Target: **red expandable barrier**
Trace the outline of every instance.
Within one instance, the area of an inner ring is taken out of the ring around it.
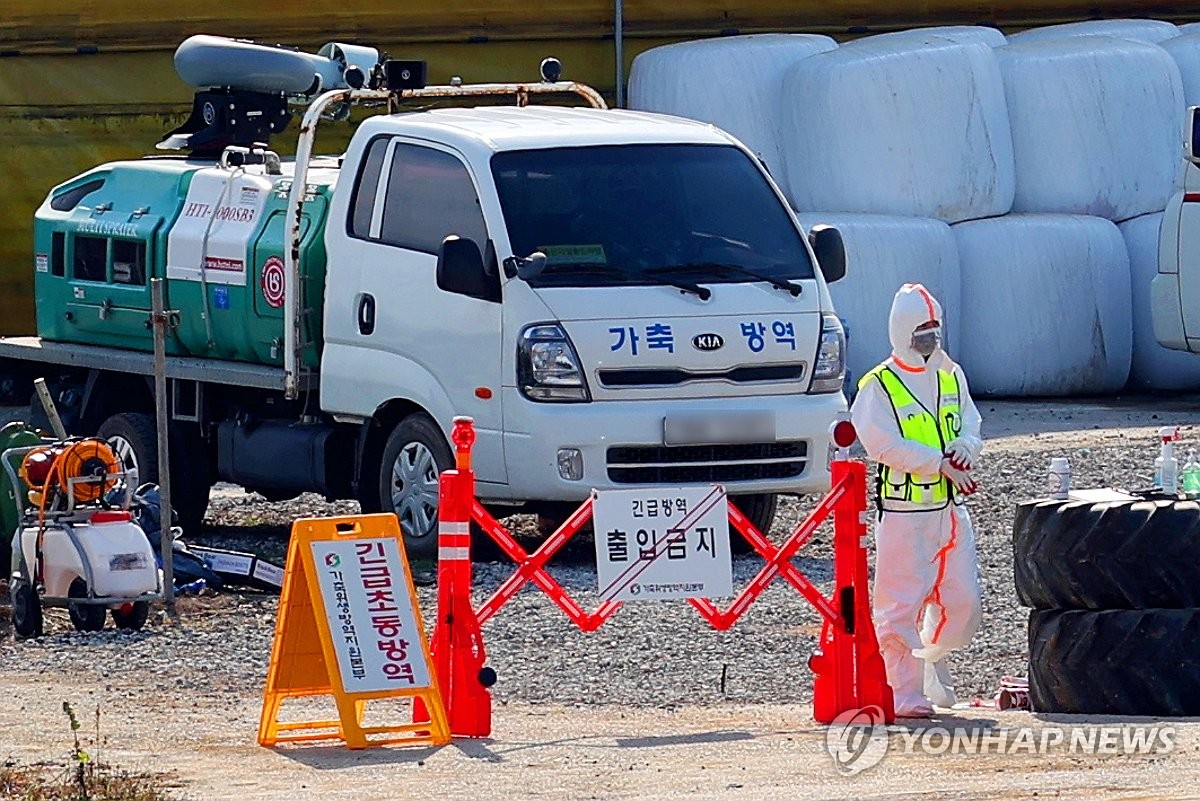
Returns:
[[[438,608],[432,643],[433,657],[453,736],[489,737],[491,729],[491,687],[496,675],[486,665],[486,652],[480,627],[527,583],[536,584],[582,632],[594,631],[615,614],[623,603],[610,599],[589,613],[545,570],[548,562],[592,517],[592,501],[585,502],[531,554],[474,498],[474,475],[469,462],[475,435],[471,418],[457,417],[452,435],[456,451],[456,469],[444,472],[440,478],[439,523]],[[824,620],[818,650],[808,659],[814,678],[814,719],[827,724],[841,713],[873,705],[881,708],[885,722],[894,722],[894,704],[870,613],[869,576],[866,546],[867,526],[866,466],[862,462],[840,459],[831,463],[832,485],[828,494],[780,546],[773,545],[735,506],[729,504],[729,522],[766,562],[725,611],[703,597],[688,599],[703,619],[720,631],[731,627],[776,578],[782,578],[815,607]],[[471,602],[470,523],[478,524],[517,565],[517,569],[478,610]],[[828,599],[791,561],[831,514],[834,520],[834,592]]]

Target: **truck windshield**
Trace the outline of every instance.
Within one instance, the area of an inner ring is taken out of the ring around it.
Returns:
[[[740,283],[760,281],[781,285],[788,279],[813,278],[813,265],[790,215],[752,159],[737,147],[720,145],[640,144],[511,151],[494,154],[491,165],[514,254],[522,258],[538,250],[548,255],[546,269],[530,283],[539,286],[655,285],[693,281],[699,283]]]

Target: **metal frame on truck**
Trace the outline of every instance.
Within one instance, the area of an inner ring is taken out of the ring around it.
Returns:
[[[594,89],[578,82],[547,81],[540,83],[507,83],[437,86],[389,89],[342,89],[329,91],[317,97],[309,106],[302,119],[295,159],[295,172],[288,200],[289,239],[290,245],[285,251],[284,316],[285,320],[283,384],[285,397],[289,400],[297,398],[301,389],[301,375],[305,372],[300,360],[302,329],[301,309],[297,291],[302,275],[299,258],[302,235],[302,216],[308,168],[312,158],[317,126],[329,107],[341,103],[359,104],[387,102],[387,113],[396,113],[404,102],[424,99],[457,98],[515,97],[517,106],[528,105],[531,95],[554,95],[575,94],[585,99],[591,107],[599,109],[608,108],[602,96]],[[543,72],[548,64],[543,61]]]

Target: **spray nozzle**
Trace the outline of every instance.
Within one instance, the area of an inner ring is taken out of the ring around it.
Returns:
[[[1158,434],[1161,442],[1166,443],[1180,441],[1179,426],[1166,426],[1159,429]]]

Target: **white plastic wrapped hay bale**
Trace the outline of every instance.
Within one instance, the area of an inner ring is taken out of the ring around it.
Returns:
[[[1183,126],[1183,86],[1174,60],[1160,46],[1124,39],[1090,36],[1010,45],[996,49],[1004,79],[1016,167],[1016,193],[1013,211],[1047,212],[1094,215],[1117,221],[1164,209],[1182,174],[1180,148]]]
[[[1169,390],[1192,390],[1200,388],[1200,355],[1167,349],[1158,344],[1153,329],[1150,286],[1158,268],[1159,236],[1163,213],[1154,213],[1129,220],[1119,226],[1128,250],[1131,271],[1133,328],[1133,353],[1129,384],[1138,389]]]
[[[1180,35],[1187,35],[1195,33],[1200,33],[1200,22],[1193,22],[1180,25],[1178,27]]]
[[[1149,43],[1159,43],[1179,35],[1181,29],[1172,23],[1154,19],[1106,19],[1104,20],[1091,20],[1034,28],[1009,35],[1008,40],[1014,43],[1019,42],[1024,43],[1042,41],[1048,41],[1085,36],[1110,36],[1136,40]]]
[[[962,223],[952,227],[958,244],[962,286],[961,342],[958,351],[974,393],[996,396],[1062,396],[1116,392],[1125,385],[1131,367],[1132,321],[1129,260],[1121,233],[1113,222],[1095,217],[1015,214],[999,218]]]
[[[1200,105],[1200,28],[1195,31],[1166,41],[1160,45],[1173,59],[1180,70],[1184,94],[1184,106]]]
[[[870,41],[876,42],[893,41],[903,37],[920,36],[934,36],[956,42],[963,43],[979,42],[992,47],[998,47],[1007,44],[1007,38],[1002,32],[995,28],[977,25],[951,25],[908,29],[878,34],[849,42],[847,45]]]
[[[945,346],[953,356],[958,344],[961,313],[958,253],[954,236],[948,224],[935,219],[856,214],[811,212],[797,216],[806,231],[819,223],[839,228],[845,242],[848,264],[846,277],[829,286],[836,311],[849,325],[848,367],[855,381],[891,353],[888,331],[888,317],[895,292],[905,283],[921,282],[940,300],[945,313]]]
[[[1006,213],[1011,207],[1015,181],[1007,110],[998,65],[992,48],[980,42],[961,42],[917,33],[895,37],[871,37],[795,63],[785,78],[782,98],[784,121],[782,141],[791,196],[797,210],[838,211],[935,218],[956,221]]]
[[[775,179],[785,190],[786,176],[779,145],[780,108],[779,98],[785,73],[796,62],[809,56],[834,49],[837,43],[828,36],[799,34],[762,34],[685,42],[654,48],[636,56],[632,66],[629,83],[629,108],[675,115],[712,123],[734,135],[764,160]]]

